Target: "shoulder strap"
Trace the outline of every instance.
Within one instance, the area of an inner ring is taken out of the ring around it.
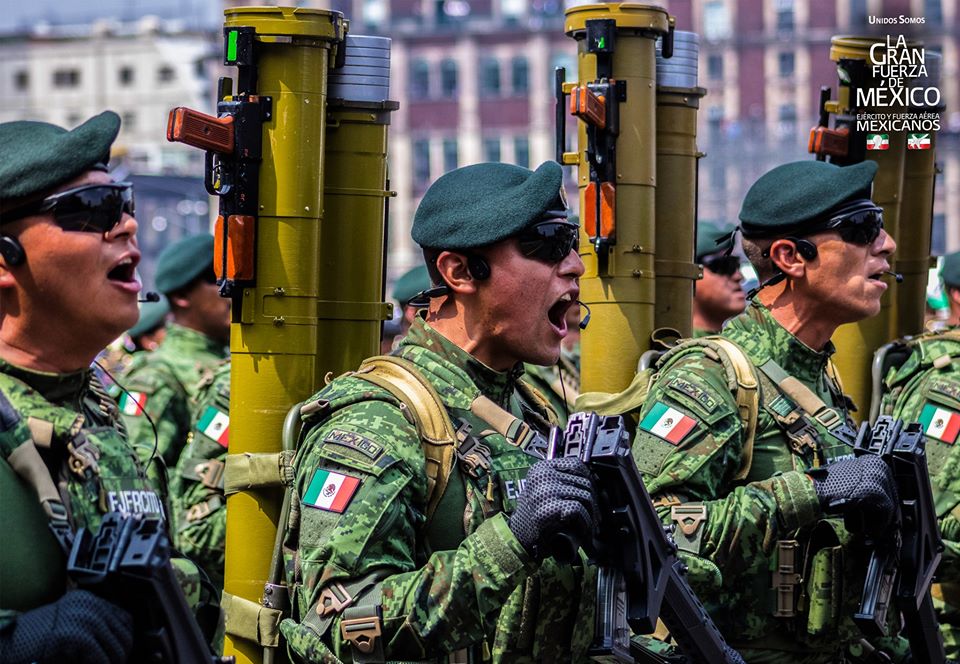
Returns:
[[[428,485],[427,521],[431,518],[445,491],[455,460],[456,431],[439,394],[411,361],[395,356],[375,356],[364,361],[353,375],[381,387],[400,401],[414,420],[425,456]]]
[[[708,340],[721,348],[734,370],[737,383],[736,399],[740,418],[744,426],[745,432],[743,442],[743,451],[741,457],[741,465],[733,480],[745,479],[748,475],[752,464],[752,459],[759,407],[759,385],[753,364],[739,345],[721,336],[715,336]]]

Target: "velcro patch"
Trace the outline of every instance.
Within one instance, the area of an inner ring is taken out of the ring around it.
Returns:
[[[688,381],[681,377],[674,377],[667,383],[667,387],[674,389],[686,395],[694,400],[706,409],[707,413],[711,413],[719,406],[720,402],[708,392],[702,388]]]
[[[345,511],[361,482],[359,478],[317,468],[303,498],[304,505],[331,512],[341,514]]]
[[[340,430],[333,430],[324,438],[324,442],[351,448],[358,451],[372,460],[376,460],[384,451],[383,446],[357,433]]]
[[[697,420],[663,403],[658,400],[640,423],[640,428],[661,438],[674,445],[679,445],[688,434],[696,428]]]
[[[937,379],[935,380],[931,380],[927,389],[932,392],[938,393],[951,398],[956,401],[960,402],[960,385],[954,381],[948,380]]]
[[[955,442],[960,432],[960,413],[931,403],[925,403],[919,419],[925,435],[951,445]]]

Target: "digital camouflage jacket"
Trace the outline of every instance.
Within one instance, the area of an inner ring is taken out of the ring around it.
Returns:
[[[664,521],[678,524],[676,536],[691,568],[691,583],[728,640],[751,662],[840,662],[842,643],[853,637],[852,606],[843,607],[843,588],[857,597],[864,581],[855,572],[851,538],[836,521],[820,521],[821,510],[812,482],[804,471],[851,451],[811,417],[810,426],[800,430],[796,420],[788,435],[784,422],[796,416],[798,407],[760,367],[770,368],[770,360],[810,389],[842,418],[846,418],[846,403],[835,381],[827,373],[832,344],[822,351],[812,350],[783,328],[764,306],[754,301],[744,313],[728,322],[721,335],[739,345],[747,354],[759,383],[759,410],[753,448],[746,448],[744,429],[737,410],[735,378],[708,348],[695,345],[664,358],[654,375],[634,444],[634,456]],[[791,551],[796,559],[792,572],[775,578],[781,542],[799,541],[800,546],[783,553],[785,560]]]
[[[192,428],[175,470],[170,477],[170,499],[177,526],[174,536],[176,547],[204,569],[218,590],[222,591],[226,521],[226,506],[224,492],[224,468],[229,442],[230,375],[230,362],[225,360],[215,371],[201,380],[196,397],[196,404]]]
[[[291,650],[304,662],[353,660],[352,646],[343,639],[344,602],[380,618],[380,643],[386,660],[446,661],[451,652],[501,662],[548,662],[583,661],[592,633],[594,598],[591,568],[562,566],[550,559],[539,565],[531,559],[508,527],[507,517],[515,507],[532,459],[464,407],[479,391],[535,428],[544,430],[552,414],[521,403],[515,387],[523,371],[495,372],[417,319],[396,354],[413,362],[440,395],[459,434],[458,461],[432,520],[425,520],[428,486],[422,443],[415,428],[390,394],[353,375],[338,377],[312,399],[320,409],[305,419],[306,434],[295,459],[297,501],[286,532],[287,579],[292,591],[293,618],[284,621],[280,628]]]
[[[934,586],[933,593],[948,656],[952,659],[960,658],[960,451],[956,444],[960,430],[960,329],[955,328],[939,333],[929,333],[900,342],[909,353],[903,363],[890,369],[884,380],[880,413],[910,422],[919,421],[924,428],[928,466],[945,550],[937,575],[938,585]]]
[[[175,468],[191,427],[193,411],[192,403],[199,383],[204,374],[213,370],[226,356],[226,348],[200,332],[171,323],[163,342],[154,352],[140,352],[135,354],[129,370],[120,380],[128,393],[121,392],[117,398],[130,439],[150,475],[166,495],[167,476]],[[162,462],[162,469],[155,463],[149,463],[155,451]],[[149,421],[144,415],[144,411],[149,415],[156,427],[156,440]]]
[[[0,390],[16,414],[2,412],[0,439],[0,529],[5,539],[0,547],[0,625],[15,614],[54,601],[66,591],[66,557],[48,527],[49,522],[38,501],[35,489],[16,473],[10,463],[25,445],[35,445],[68,511],[71,528],[98,529],[102,515],[109,511],[152,514],[163,513],[161,500],[148,483],[136,455],[125,438],[116,405],[88,370],[65,374],[42,373],[21,368],[0,360]]]
[[[550,366],[544,366],[529,364],[524,364],[524,380],[538,390],[549,402],[560,419],[561,425],[565,425],[566,416],[574,411],[574,404],[579,394],[580,382],[580,349],[579,343],[569,350],[561,348],[561,354],[557,364]]]

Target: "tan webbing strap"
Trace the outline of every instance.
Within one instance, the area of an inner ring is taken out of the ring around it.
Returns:
[[[16,473],[33,488],[48,519],[51,529],[64,552],[69,556],[74,532],[69,524],[68,513],[49,471],[39,453],[33,440],[26,440],[7,457],[7,462]]]
[[[428,501],[426,514],[427,520],[431,518],[444,493],[455,462],[456,433],[445,406],[434,388],[420,373],[414,364],[405,359],[393,356],[377,356],[364,361],[354,376],[372,383],[387,391],[401,402],[414,417],[426,460],[426,469],[428,481]]]
[[[506,438],[510,439],[511,430],[516,428],[514,425],[518,418],[500,407],[489,398],[481,394],[471,403],[470,408],[471,412],[476,416],[489,424],[499,433]]]
[[[274,648],[278,647],[280,634],[279,625],[283,618],[283,612],[279,610],[266,608],[258,603],[223,591],[221,598],[221,606],[226,617],[225,624],[225,633],[256,643],[260,646]]]
[[[754,371],[754,365],[738,345],[722,337],[716,336],[709,340],[720,347],[727,356],[735,372],[737,383],[736,399],[740,418],[745,426],[745,432],[741,457],[741,464],[733,480],[745,479],[749,474],[752,463],[752,459],[759,407],[759,384]]]
[[[230,454],[226,457],[223,481],[225,495],[229,496],[242,491],[256,488],[290,486],[294,479],[293,461],[295,453],[291,451],[284,451],[277,453],[252,453]]]

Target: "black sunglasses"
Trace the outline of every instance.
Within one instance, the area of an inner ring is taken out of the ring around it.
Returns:
[[[740,258],[736,256],[722,256],[707,257],[701,260],[702,265],[707,269],[716,274],[723,276],[730,277],[734,275],[739,271],[741,263]]]
[[[56,224],[66,231],[74,231],[104,233],[109,232],[119,224],[124,213],[134,216],[134,196],[132,183],[122,182],[106,184],[89,184],[55,194],[4,215],[6,222],[32,215],[47,213],[51,213]]]
[[[552,264],[557,264],[564,260],[572,250],[579,249],[579,225],[568,221],[551,220],[537,223],[517,235],[521,252],[524,256],[537,259]]]
[[[830,221],[829,229],[837,231],[845,242],[866,246],[873,244],[884,227],[882,209],[876,208],[859,210],[833,217]]]

